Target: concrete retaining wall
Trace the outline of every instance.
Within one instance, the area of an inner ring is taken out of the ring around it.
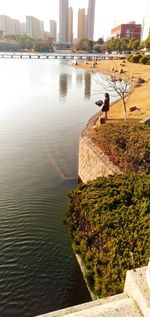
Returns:
[[[78,174],[81,180],[85,183],[89,182],[88,181],[96,179],[98,177],[106,176],[111,175],[117,173],[117,174],[121,174],[122,172],[118,167],[114,165],[110,162],[109,157],[106,156],[98,146],[94,145],[92,141],[86,136],[83,135],[80,139],[79,148],[79,157]]]
[[[89,182],[88,181],[96,179],[98,177],[102,177],[102,176],[106,177],[113,174],[117,173],[118,174],[122,174],[122,171],[110,161],[108,156],[106,156],[103,152],[99,147],[100,146],[95,145],[89,137],[88,139],[88,132],[87,134],[88,129],[93,129],[97,120],[98,120],[99,114],[100,113],[97,113],[90,119],[85,129],[82,131],[79,143],[79,155],[78,172],[79,178],[85,183]],[[150,125],[150,117],[148,117],[140,122],[145,124]]]

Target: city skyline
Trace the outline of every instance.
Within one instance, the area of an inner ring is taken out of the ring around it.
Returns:
[[[130,1],[126,0],[126,4],[123,6],[119,0],[114,0],[110,4],[110,0],[106,0],[102,4],[100,0],[96,0],[95,15],[94,41],[100,37],[104,37],[106,40],[110,33],[112,28],[116,25],[122,23],[126,23],[130,21],[134,21],[138,23],[142,24],[144,16],[146,16],[146,6],[147,2],[150,3],[150,0],[143,0],[142,5],[135,0]],[[24,3],[22,3],[18,0],[14,0],[13,3],[9,0],[5,0],[1,5],[1,14],[10,16],[11,18],[20,20],[20,22],[25,22],[26,16],[31,15],[44,22],[44,30],[49,32],[49,24],[50,20],[56,20],[58,29],[59,29],[59,0],[58,0],[53,3],[52,0],[43,0],[42,3],[37,4],[34,0],[28,0]],[[88,7],[88,0],[69,0],[69,7],[73,8],[74,19],[74,23],[73,28],[74,38],[78,37],[77,36],[78,12],[79,8],[85,8],[86,12]]]

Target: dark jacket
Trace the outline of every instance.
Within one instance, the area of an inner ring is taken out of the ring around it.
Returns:
[[[106,112],[109,111],[109,107],[110,103],[109,101],[109,97],[105,97],[103,105],[102,111]]]

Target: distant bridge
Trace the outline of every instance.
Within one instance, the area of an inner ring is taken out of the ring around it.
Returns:
[[[100,54],[94,53],[86,53],[88,54],[80,53],[43,53],[17,52],[0,52],[0,58],[10,59],[8,58],[17,59],[62,59],[81,60],[91,60],[95,59],[99,60],[104,59],[117,59],[124,58],[127,56],[124,54],[104,54],[98,53]]]

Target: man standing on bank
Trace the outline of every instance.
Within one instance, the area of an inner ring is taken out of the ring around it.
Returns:
[[[105,114],[104,118],[105,118],[106,121],[108,119],[108,115],[107,114],[109,110],[110,102],[110,98],[108,93],[105,93],[105,97],[103,105],[102,112],[106,113]]]

